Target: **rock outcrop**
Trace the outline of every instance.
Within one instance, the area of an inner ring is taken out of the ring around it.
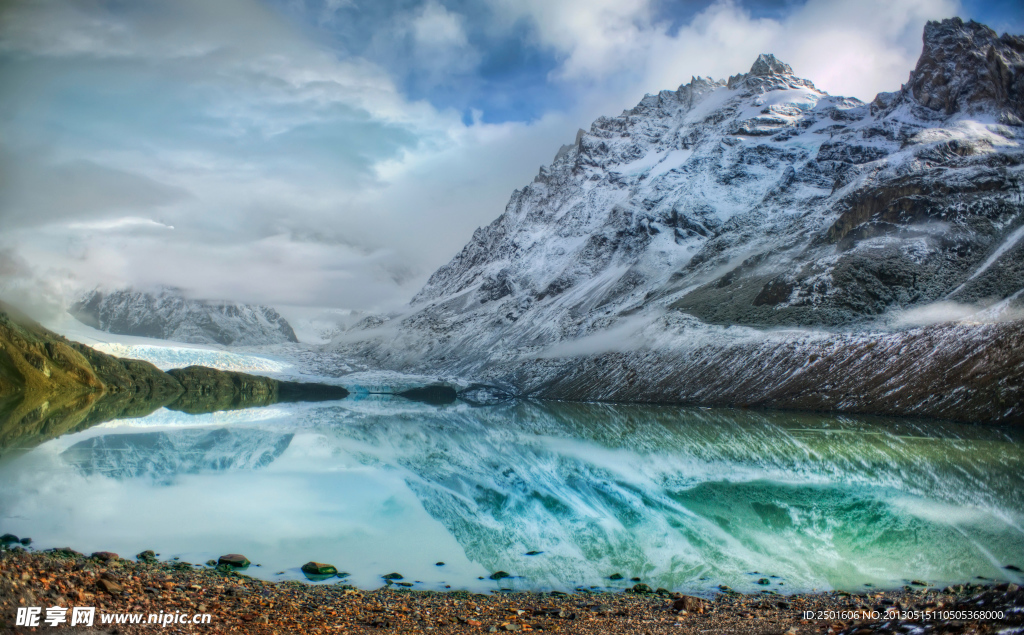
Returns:
[[[1024,39],[1004,34],[1001,38],[990,27],[971,21],[965,23],[958,18],[929,23],[925,27],[923,52],[909,80],[889,109],[906,102],[926,110],[916,110],[919,116],[949,117],[958,113],[995,115],[997,121],[1016,126],[1024,124]]]

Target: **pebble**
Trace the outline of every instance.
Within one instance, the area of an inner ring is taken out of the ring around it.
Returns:
[[[265,635],[299,633],[342,635],[435,633],[449,635],[488,632],[558,632],[562,635],[617,633],[644,635],[691,635],[727,633],[863,635],[867,633],[916,633],[922,635],[966,632],[995,633],[1020,627],[1024,596],[1016,584],[958,585],[952,594],[925,587],[912,592],[873,590],[871,597],[836,593],[793,594],[784,598],[723,592],[707,598],[670,593],[666,596],[618,592],[473,594],[463,591],[441,592],[388,588],[364,591],[338,581],[332,584],[310,585],[293,581],[269,583],[221,568],[179,569],[169,563],[138,563],[122,560],[105,563],[63,553],[17,553],[0,551],[0,619],[11,623],[16,606],[63,605],[59,597],[82,602],[106,613],[175,611],[212,613],[214,623],[197,627],[181,624],[167,633]],[[981,625],[977,622],[920,622],[856,623],[852,621],[801,624],[803,611],[850,610],[863,603],[922,610],[939,606],[962,610],[979,601],[989,608],[1006,611],[1007,619]],[[152,626],[117,626],[119,635],[153,635]]]
[[[102,578],[97,581],[97,586],[103,591],[110,594],[118,594],[122,593],[124,589],[122,585],[112,580],[106,578]]]
[[[673,601],[672,605],[673,611],[684,611],[696,613],[699,612],[703,612],[705,601],[702,599],[694,596],[684,595]]]

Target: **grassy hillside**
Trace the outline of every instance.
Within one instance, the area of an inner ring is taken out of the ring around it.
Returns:
[[[0,302],[0,454],[12,448],[32,447],[44,441],[112,419],[142,417],[164,406],[192,414],[267,405],[283,401],[343,399],[348,393],[343,387],[278,381],[273,379],[200,367],[190,367],[165,373],[148,362],[114,357],[69,340],[48,330],[10,306]]]

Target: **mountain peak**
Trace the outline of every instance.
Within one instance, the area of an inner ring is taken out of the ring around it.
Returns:
[[[756,92],[764,92],[778,89],[803,87],[814,88],[813,83],[808,80],[795,77],[791,66],[781,61],[772,54],[764,53],[759,55],[748,73],[743,73],[730,77],[727,82],[727,87],[735,89],[742,88]]]
[[[779,60],[772,54],[763,53],[759,55],[757,59],[752,66],[749,75],[756,76],[785,75],[792,75],[793,71],[791,67]]]
[[[947,116],[962,112],[992,111],[1007,123],[1019,125],[1024,118],[1024,37],[1005,34],[1000,37],[991,28],[973,21],[965,22],[958,17],[935,22],[928,22],[924,29],[922,54],[901,93],[904,98],[908,98],[931,113]]]

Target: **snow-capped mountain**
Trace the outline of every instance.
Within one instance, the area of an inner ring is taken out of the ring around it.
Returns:
[[[1004,314],[1020,306],[1024,285],[1024,37],[1000,36],[984,25],[953,19],[926,25],[922,55],[907,84],[868,103],[824,93],[772,55],[760,55],[749,72],[719,81],[698,77],[677,90],[651,95],[617,117],[602,117],[557,154],[530,185],[514,192],[503,214],[476,234],[451,262],[435,272],[404,315],[364,321],[363,342],[349,348],[388,368],[433,369],[496,380],[522,392],[541,394],[571,369],[542,358],[578,359],[605,352],[706,353],[714,369],[715,351],[769,341],[773,360],[782,355],[780,381],[823,350],[794,349],[793,342],[829,340],[826,349],[842,345],[852,332],[881,328],[880,315],[941,302],[997,307]],[[566,398],[609,398],[606,369],[580,380],[573,391],[548,395]],[[772,382],[750,395],[726,397],[725,403],[761,403]],[[815,328],[816,334],[769,336],[764,328]],[[648,373],[670,361],[653,362],[649,355],[633,372]],[[664,400],[701,401],[684,389]],[[898,338],[924,337],[911,330]],[[1019,361],[1006,360],[1020,374]]]
[[[223,302],[206,302],[187,298],[175,289],[164,288],[156,292],[150,292],[127,289],[106,293],[94,289],[71,307],[69,313],[85,324],[111,333],[171,340],[188,343],[242,346],[298,342],[293,329],[283,317],[270,307]]]

